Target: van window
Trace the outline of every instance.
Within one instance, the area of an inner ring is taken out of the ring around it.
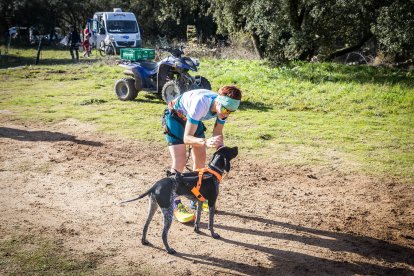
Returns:
[[[136,21],[126,20],[109,20],[105,23],[107,23],[107,31],[110,33],[138,33],[138,27]]]
[[[101,16],[97,17],[94,17],[94,19],[92,21],[91,27],[93,32],[98,33],[102,27],[103,29],[104,27],[104,21],[103,21]]]
[[[92,23],[92,31],[94,32],[98,32],[98,22],[95,20],[93,20]]]

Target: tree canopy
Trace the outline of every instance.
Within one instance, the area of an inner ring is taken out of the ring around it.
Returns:
[[[82,26],[97,11],[109,11],[116,6],[136,14],[145,40],[158,35],[181,39],[185,38],[187,25],[195,25],[199,36],[205,39],[221,36],[229,36],[242,32],[249,35],[259,56],[275,60],[309,60],[316,58],[323,60],[330,60],[347,53],[358,50],[369,42],[373,51],[381,51],[398,59],[406,59],[413,58],[414,34],[414,0],[328,0],[324,1],[308,0],[138,0],[93,0],[89,1],[71,0],[3,0],[0,4],[0,22],[3,32],[12,26],[40,26],[47,31],[55,27],[66,28],[70,25]]]

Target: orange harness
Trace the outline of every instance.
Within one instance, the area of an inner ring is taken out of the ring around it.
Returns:
[[[219,184],[221,182],[222,178],[222,176],[217,172],[209,168],[203,168],[201,169],[196,169],[197,172],[198,170],[198,177],[199,175],[198,181],[196,186],[191,189],[191,192],[195,195],[198,200],[204,202],[206,199],[202,196],[200,192],[200,188],[202,183],[203,175],[206,172],[208,172],[216,176],[218,180]]]

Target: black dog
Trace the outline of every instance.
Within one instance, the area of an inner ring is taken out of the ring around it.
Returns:
[[[182,195],[192,200],[198,200],[196,219],[194,225],[194,231],[199,233],[199,225],[202,207],[202,201],[203,197],[208,200],[209,212],[209,216],[208,229],[210,230],[212,237],[216,239],[221,237],[214,231],[213,225],[214,223],[215,205],[218,194],[218,184],[223,173],[230,170],[230,161],[238,155],[238,148],[220,147],[214,154],[206,172],[200,177],[198,172],[194,172],[182,174],[177,173],[158,181],[145,193],[135,198],[120,203],[124,203],[134,201],[149,195],[149,206],[147,219],[143,229],[142,244],[147,245],[149,244],[146,238],[148,228],[157,208],[157,203],[161,208],[164,220],[162,235],[163,242],[166,250],[169,254],[173,254],[177,251],[169,247],[167,237],[173,218],[173,202],[176,197]],[[192,190],[197,185],[198,179],[202,180],[199,190],[200,196],[196,197]]]

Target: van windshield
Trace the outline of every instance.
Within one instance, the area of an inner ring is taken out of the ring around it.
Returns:
[[[138,27],[136,21],[126,20],[109,20],[105,23],[107,23],[107,31],[110,33],[137,33],[138,31]]]

